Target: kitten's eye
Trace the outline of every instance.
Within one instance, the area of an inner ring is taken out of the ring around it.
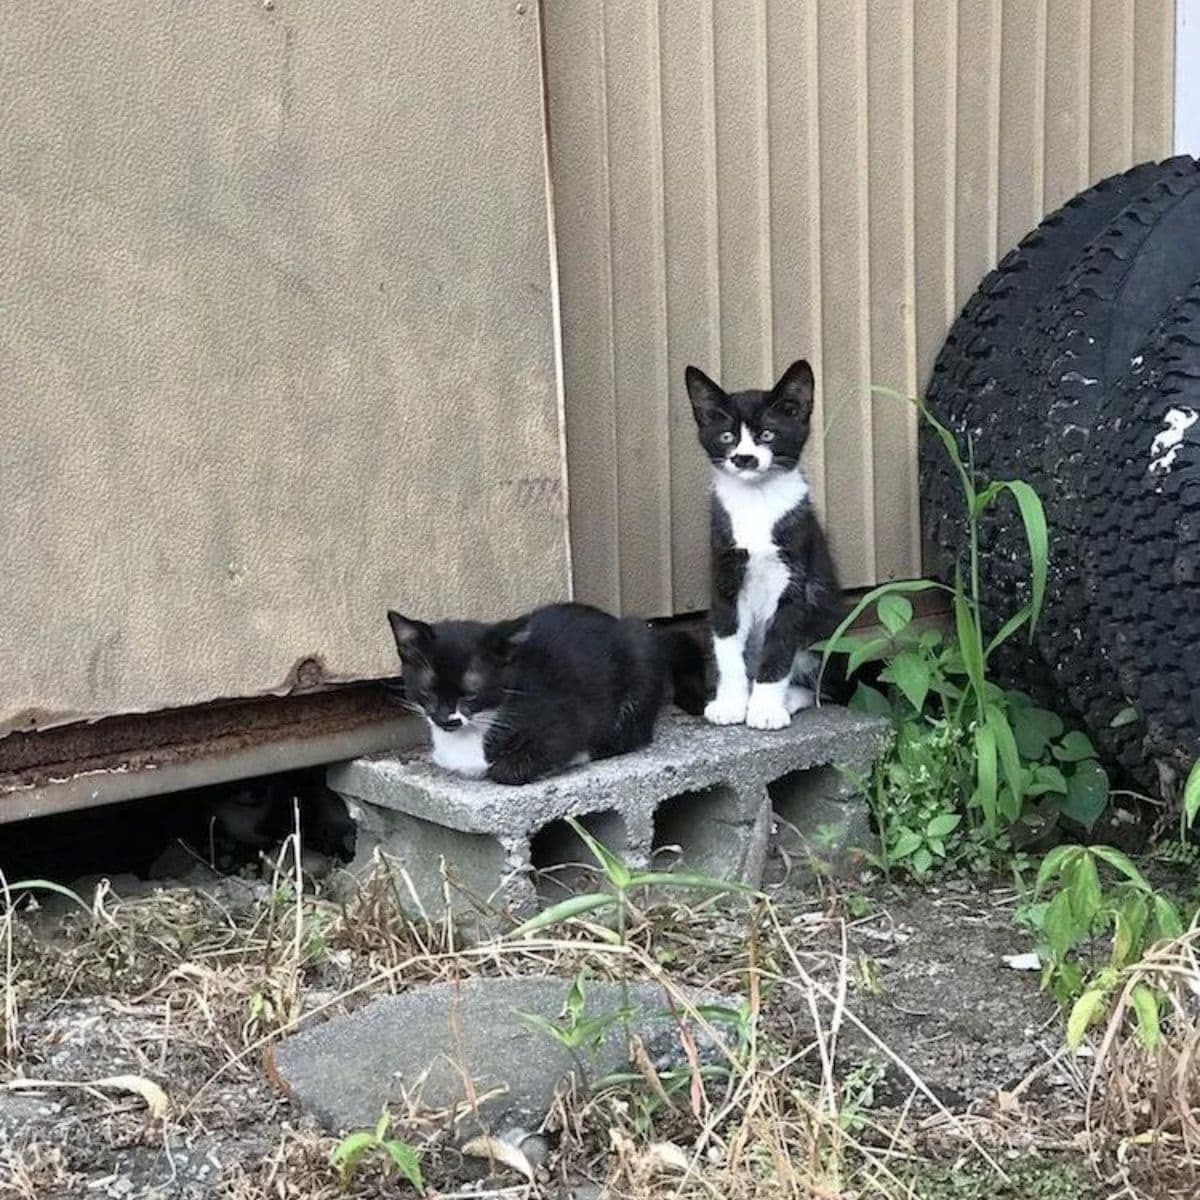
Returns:
[[[729,431],[725,431],[719,435],[718,441],[722,444],[728,445],[734,443],[735,437],[733,433]]]
[[[765,443],[772,442],[776,437],[775,431],[769,430],[763,430],[759,436],[759,441]]]

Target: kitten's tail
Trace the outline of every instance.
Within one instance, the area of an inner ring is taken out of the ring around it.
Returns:
[[[696,716],[703,714],[707,698],[706,657],[703,646],[695,636],[682,630],[668,629],[659,631],[659,636],[665,649],[672,689],[674,704],[688,714]]]

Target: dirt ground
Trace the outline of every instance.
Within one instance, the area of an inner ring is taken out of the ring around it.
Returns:
[[[837,890],[782,887],[765,906],[655,904],[633,934],[641,964],[757,1004],[759,1077],[728,1094],[725,1123],[699,1120],[697,1099],[637,1120],[626,1101],[592,1102],[557,1118],[533,1182],[465,1160],[434,1120],[397,1123],[397,1132],[428,1140],[424,1167],[431,1195],[580,1196],[717,1195],[1063,1200],[1103,1196],[1192,1197],[1197,1185],[1154,1149],[1127,1145],[1121,1162],[1089,1139],[1084,1117],[1091,1059],[1064,1054],[1062,1018],[1039,989],[1038,974],[1005,963],[1032,947],[1013,919],[1013,892],[964,882],[907,890],[876,881]],[[572,972],[596,939],[585,929],[564,938],[549,958],[514,951],[467,959],[452,952],[453,930],[404,923],[382,883],[349,906],[294,895],[285,878],[274,883],[224,880],[202,888],[139,887],[130,899],[101,891],[89,914],[59,897],[15,916],[0,948],[4,987],[4,1084],[0,1084],[0,1195],[42,1200],[83,1197],[261,1200],[345,1195],[328,1158],[337,1141],[317,1129],[270,1080],[263,1051],[276,1031],[355,1005],[375,994],[461,973]],[[652,1159],[665,1143],[707,1146],[699,1175],[655,1177]],[[368,1165],[350,1187],[355,1196],[411,1196],[411,1188]],[[746,1146],[777,1136],[788,1165],[764,1166]]]

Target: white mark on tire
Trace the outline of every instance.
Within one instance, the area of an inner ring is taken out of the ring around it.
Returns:
[[[1151,459],[1149,470],[1150,474],[1168,473],[1172,468],[1185,432],[1195,424],[1198,418],[1196,411],[1190,408],[1170,408],[1164,418],[1165,429],[1156,435],[1150,446]]]
[[[1099,382],[1097,378],[1088,377],[1077,371],[1070,371],[1065,373],[1062,377],[1062,382],[1074,382],[1081,383],[1085,386],[1094,386]]]

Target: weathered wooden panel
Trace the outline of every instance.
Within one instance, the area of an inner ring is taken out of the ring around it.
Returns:
[[[1155,0],[544,0],[550,123],[561,265],[571,522],[577,595],[648,615],[693,611],[707,606],[706,466],[696,447],[681,372],[693,361],[731,387],[764,386],[796,356],[808,357],[819,375],[819,415],[807,465],[848,587],[920,572],[914,411],[870,390],[873,383],[914,393],[923,385],[950,322],[989,267],[1048,211],[1085,185],[1138,161],[1171,153],[1173,4]]]

